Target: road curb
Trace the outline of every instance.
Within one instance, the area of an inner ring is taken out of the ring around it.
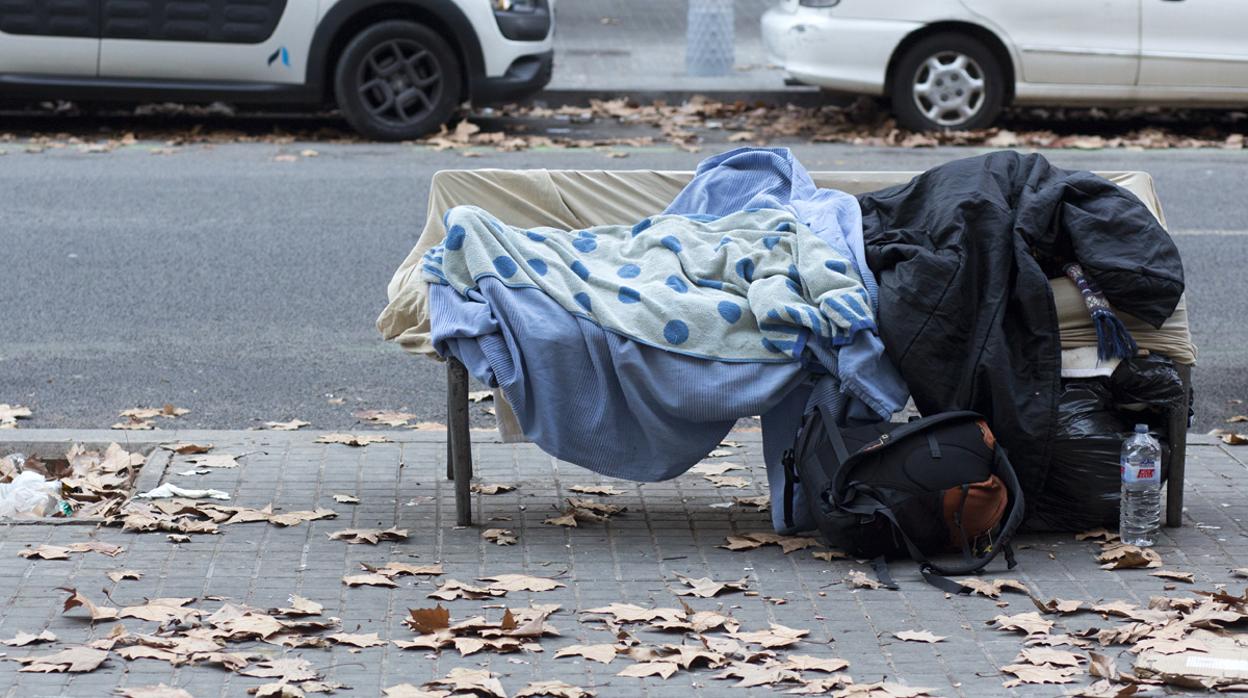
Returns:
[[[519,103],[524,104],[542,104],[548,106],[576,106],[587,105],[591,99],[602,100],[618,99],[623,97],[640,104],[662,101],[671,104],[685,102],[695,96],[703,96],[719,102],[743,102],[774,106],[793,105],[810,107],[828,105],[844,106],[850,104],[856,97],[825,92],[813,87],[796,87],[779,90],[753,90],[736,88],[713,90],[665,89],[599,90],[567,89],[551,89],[545,90]]]

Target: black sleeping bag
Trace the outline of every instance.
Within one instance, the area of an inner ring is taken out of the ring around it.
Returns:
[[[1112,305],[1158,327],[1171,315],[1184,289],[1183,266],[1176,246],[1145,205],[1133,194],[1094,174],[1053,168],[1042,156],[1005,151],[954,161],[927,171],[904,185],[860,195],[867,259],[879,282],[879,326],[885,348],[907,382],[919,410],[925,415],[965,409],[983,414],[1008,451],[1026,495],[1041,491],[1050,461],[1060,383],[1060,337],[1049,278],[1060,276],[1062,263],[1076,260],[1101,288]]]

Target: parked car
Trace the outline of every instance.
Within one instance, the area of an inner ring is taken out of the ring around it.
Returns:
[[[441,126],[462,102],[486,103],[514,99],[543,88],[551,78],[555,0],[142,0],[6,0],[0,3],[0,96],[21,99],[319,104],[336,103],[346,120],[362,134],[382,141],[418,137]]]
[[[1248,25],[1248,3],[1241,0],[1050,0],[1043,2],[1005,0],[781,0],[762,16],[762,35],[770,57],[798,81],[837,91],[887,97],[899,123],[914,130],[981,128],[991,124],[1006,104],[1244,106],[1248,101],[1248,43],[1242,34]]]

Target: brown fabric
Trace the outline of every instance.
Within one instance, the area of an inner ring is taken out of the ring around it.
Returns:
[[[962,488],[951,488],[945,491],[943,502],[944,518],[947,529],[950,533],[950,546],[954,549],[961,549],[963,531],[968,541],[972,541],[990,532],[1002,522],[1008,502],[1008,491],[1004,483],[994,474],[988,480],[970,485],[964,498]],[[957,515],[961,511],[961,526],[959,527]]]

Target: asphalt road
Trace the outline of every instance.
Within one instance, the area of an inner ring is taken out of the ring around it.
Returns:
[[[0,162],[0,402],[23,403],[36,411],[23,427],[107,427],[124,408],[172,403],[192,410],[179,422],[187,427],[248,428],[267,420],[305,419],[318,428],[349,428],[357,423],[351,412],[365,408],[403,409],[443,422],[444,394],[441,365],[411,357],[381,340],[372,323],[385,302],[385,283],[419,235],[430,177],[437,169],[462,167],[693,168],[702,157],[665,147],[632,151],[625,161],[592,151],[486,152],[476,159],[406,145],[314,145],[321,155],[291,163],[273,160],[279,152],[298,153],[302,145],[245,144],[190,148],[159,158],[143,143],[101,155],[67,149],[31,155],[14,148]],[[1227,401],[1248,397],[1248,282],[1242,268],[1248,259],[1248,153],[1224,151],[1063,151],[1048,154],[1060,166],[1106,169],[1140,169],[1152,172],[1187,267],[1193,333],[1201,353],[1196,379],[1198,429],[1208,430],[1239,409]],[[840,145],[799,145],[794,147],[809,169],[921,169],[980,150],[864,149]]]

